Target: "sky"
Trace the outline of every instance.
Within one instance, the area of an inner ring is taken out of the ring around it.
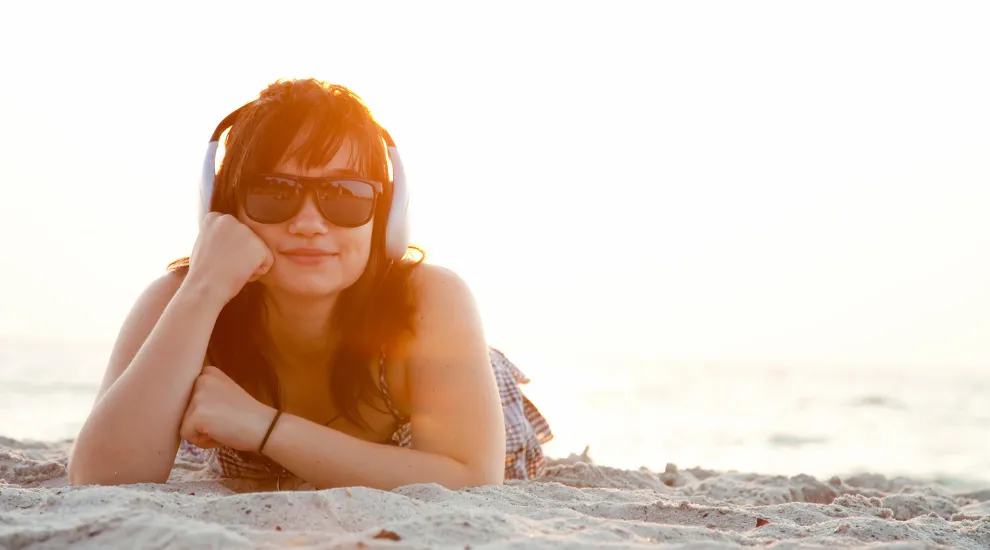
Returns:
[[[195,238],[196,183],[207,139],[219,120],[278,78],[311,76],[349,86],[364,98],[401,148],[412,190],[414,241],[426,249],[429,261],[454,269],[474,290],[490,341],[512,356],[595,363],[834,365],[838,368],[981,368],[990,363],[990,184],[990,32],[990,5],[983,2],[697,2],[670,3],[396,3],[200,3],[31,5],[11,2],[0,8],[0,173],[0,231],[6,238],[0,297],[0,337],[111,342],[136,296],[174,259],[189,254]]]

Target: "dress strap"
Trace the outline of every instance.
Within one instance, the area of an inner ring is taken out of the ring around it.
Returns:
[[[386,378],[386,372],[385,365],[386,365],[384,349],[382,349],[379,359],[379,367],[380,389],[381,396],[387,407],[394,418],[400,423],[407,421],[395,405],[389,393]]]

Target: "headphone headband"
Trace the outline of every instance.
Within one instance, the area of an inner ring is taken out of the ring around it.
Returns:
[[[409,194],[404,167],[397,148],[390,134],[379,125],[382,137],[385,142],[392,166],[392,185],[391,202],[386,223],[386,255],[391,259],[397,261],[402,259],[406,253],[409,245],[409,227],[408,212]],[[220,136],[235,123],[243,110],[255,102],[250,102],[227,115],[215,129],[208,143],[203,164],[199,193],[199,208],[197,222],[201,221],[210,211],[216,175],[216,153],[218,149]]]

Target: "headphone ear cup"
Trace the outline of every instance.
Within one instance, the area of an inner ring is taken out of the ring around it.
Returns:
[[[401,260],[406,254],[409,244],[409,191],[401,158],[396,147],[390,146],[388,150],[392,163],[393,175],[392,198],[386,228],[386,253],[389,258],[396,261]]]
[[[208,144],[202,168],[201,178],[199,188],[199,196],[197,224],[198,226],[210,211],[215,182],[216,170],[215,171],[216,154],[219,145],[218,141],[211,141]]]
[[[255,102],[250,101],[229,114],[218,124],[209,140],[203,164],[199,188],[199,202],[197,212],[197,227],[210,211],[216,176],[216,154],[218,150],[220,138],[224,131],[231,127],[243,111]]]

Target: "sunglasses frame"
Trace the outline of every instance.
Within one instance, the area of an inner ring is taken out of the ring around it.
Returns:
[[[250,185],[237,185],[237,199],[248,218],[258,223],[269,225],[275,225],[288,221],[297,216],[305,201],[306,195],[313,194],[314,202],[324,219],[336,226],[349,228],[360,227],[368,223],[374,215],[379,197],[383,194],[384,185],[380,182],[352,175],[343,175],[320,177],[309,177],[278,173],[261,173],[250,176],[259,178],[272,177],[291,180],[303,190],[298,199],[299,203],[290,216],[284,220],[275,222],[261,221],[252,216],[246,205],[247,196]],[[352,225],[341,225],[330,219],[323,207],[317,194],[320,184],[338,181],[353,181],[368,184],[372,189],[372,205],[369,215],[360,223]]]

